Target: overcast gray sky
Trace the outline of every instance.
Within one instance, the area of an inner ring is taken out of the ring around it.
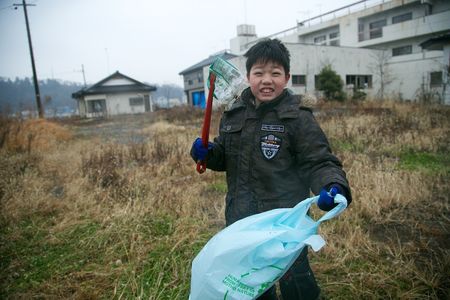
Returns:
[[[94,83],[104,78],[117,70],[140,81],[159,84],[170,83],[182,85],[182,78],[177,74],[182,70],[206,58],[211,54],[230,47],[229,42],[236,34],[236,26],[240,24],[254,24],[259,37],[266,36],[296,26],[296,22],[356,2],[355,0],[196,0],[28,0],[28,12],[37,71],[37,77],[41,79],[52,78],[83,83],[81,65],[84,65],[86,79],[88,83]],[[21,0],[0,0],[0,77],[32,77],[31,65],[24,16],[22,6],[15,10],[13,4],[22,4]]]

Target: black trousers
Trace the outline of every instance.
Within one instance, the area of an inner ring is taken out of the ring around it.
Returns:
[[[279,281],[282,298],[284,300],[315,300],[319,298],[320,293],[320,289],[318,286],[313,273],[310,267],[307,255],[308,248],[306,246],[298,258],[291,267]],[[277,300],[279,299],[277,295],[275,286],[273,286],[257,299],[260,300]]]

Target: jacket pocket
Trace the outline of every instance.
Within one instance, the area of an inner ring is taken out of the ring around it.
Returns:
[[[228,154],[237,154],[239,151],[241,136],[243,126],[243,122],[225,122],[221,129],[225,142],[225,152]]]

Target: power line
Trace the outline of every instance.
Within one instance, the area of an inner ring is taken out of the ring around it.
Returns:
[[[10,5],[5,7],[0,8],[0,11],[4,10],[15,7],[12,5]]]

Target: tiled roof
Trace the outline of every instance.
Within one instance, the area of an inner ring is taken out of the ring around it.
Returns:
[[[142,83],[123,74],[117,71],[116,72],[93,85],[89,87],[86,87],[72,94],[72,98],[78,99],[85,95],[100,94],[120,93],[125,92],[148,92],[155,91],[156,87]],[[116,78],[122,78],[130,80],[133,84],[119,85],[102,85],[107,81]]]
[[[179,75],[183,75],[202,68],[208,65],[212,64],[213,61],[218,57],[220,57],[225,60],[228,60],[232,58],[237,57],[237,55],[227,52],[226,52],[218,54],[209,56],[209,57],[199,62],[184,70],[179,73]]]

